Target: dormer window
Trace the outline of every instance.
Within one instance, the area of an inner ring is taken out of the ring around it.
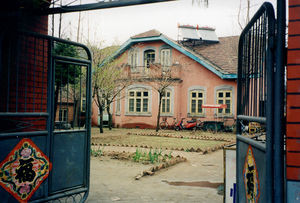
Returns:
[[[150,64],[153,64],[155,60],[155,51],[153,50],[146,50],[144,53],[144,65],[146,68],[150,68]]]

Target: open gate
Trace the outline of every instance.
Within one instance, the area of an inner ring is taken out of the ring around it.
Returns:
[[[1,84],[0,93],[0,202],[43,202],[63,198],[68,201],[79,202],[86,200],[89,188],[90,136],[91,101],[91,54],[88,48],[81,44],[48,36],[32,33],[8,31],[0,33],[0,78]]]
[[[274,9],[270,3],[264,3],[257,12],[242,32],[239,43],[238,76],[237,115],[237,202],[272,202],[273,182],[273,138],[274,88],[274,52],[275,30],[275,24]],[[249,134],[250,126],[258,126],[252,135]],[[249,131],[244,127],[249,126]]]

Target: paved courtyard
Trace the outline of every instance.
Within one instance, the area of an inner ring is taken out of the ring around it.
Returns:
[[[109,157],[91,157],[91,184],[89,197],[87,202],[200,202],[207,203],[223,202],[223,196],[218,194],[217,186],[223,182],[223,150],[219,150],[205,155],[197,153],[176,151],[172,152],[173,155],[180,155],[186,157],[188,161],[176,165],[159,171],[152,176],[147,176],[143,177],[139,180],[135,180],[134,177],[144,170],[149,169],[150,165],[145,165],[129,161],[116,160]],[[105,150],[118,151],[127,151],[134,152],[136,148],[126,147],[106,147]]]

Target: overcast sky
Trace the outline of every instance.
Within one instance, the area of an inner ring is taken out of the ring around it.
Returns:
[[[96,10],[85,12],[81,12],[81,34],[80,41],[85,44],[88,40],[94,44],[105,46],[111,45],[114,43],[122,44],[132,36],[152,29],[156,29],[175,40],[177,39],[178,31],[177,24],[187,24],[192,25],[207,26],[215,28],[218,37],[226,36],[239,35],[241,31],[238,25],[238,12],[241,1],[241,22],[244,23],[246,8],[246,0],[213,0],[209,0],[208,9],[202,5],[192,4],[192,0],[178,0],[180,1],[151,4],[118,8]],[[62,33],[64,38],[68,37],[76,42],[78,19],[79,13],[69,13],[62,16]],[[264,1],[262,0],[251,0],[251,14],[252,16]],[[58,15],[55,16],[55,36],[57,36],[58,26]],[[49,34],[51,34],[51,29],[52,25],[50,16],[49,25]],[[82,0],[82,4],[86,1]],[[270,1],[275,3],[275,0]]]

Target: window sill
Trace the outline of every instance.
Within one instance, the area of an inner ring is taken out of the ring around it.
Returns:
[[[172,113],[161,113],[160,116],[167,117],[173,117],[175,115]]]
[[[187,117],[191,118],[194,117],[205,118],[206,116],[206,114],[194,114],[188,113]]]
[[[216,115],[213,117],[218,118],[234,118],[234,115],[230,114],[232,115]]]
[[[138,116],[136,117],[141,116],[150,117],[153,115],[149,112],[145,113],[137,113],[129,112],[131,113],[127,112],[126,111],[125,116]]]

